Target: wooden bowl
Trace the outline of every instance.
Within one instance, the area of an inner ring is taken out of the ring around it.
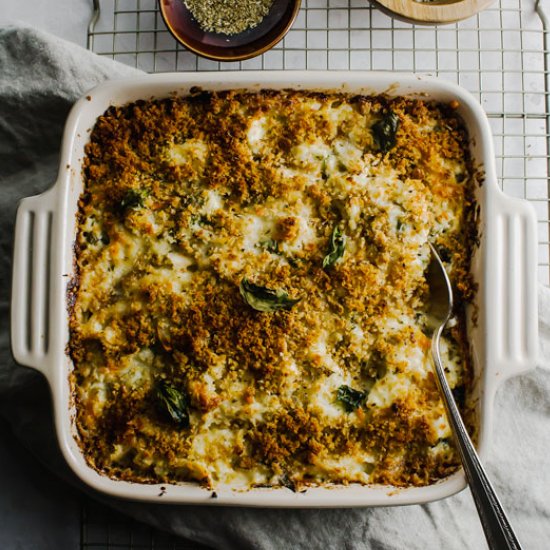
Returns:
[[[183,0],[159,0],[160,12],[169,31],[184,47],[203,57],[219,61],[237,61],[251,58],[259,55],[270,49],[284,37],[292,25],[300,9],[301,0],[274,0],[269,12],[261,22],[255,27],[234,35],[228,35],[204,31],[193,17]]]
[[[382,9],[391,15],[395,15],[400,19],[414,23],[438,24],[453,23],[470,17],[485,9],[496,0],[437,0],[429,2],[424,2],[416,0],[376,0],[376,3],[380,5]]]

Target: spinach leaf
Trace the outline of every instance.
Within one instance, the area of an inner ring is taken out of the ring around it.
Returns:
[[[346,236],[343,234],[341,232],[338,225],[333,229],[330,245],[330,250],[328,254],[324,257],[323,262],[323,268],[326,269],[333,266],[343,255],[345,250],[346,240]]]
[[[354,389],[346,385],[342,385],[338,388],[337,393],[336,400],[342,404],[346,412],[352,412],[364,404],[368,394],[368,391],[362,392]]]
[[[97,243],[98,240],[96,236],[92,232],[84,231],[82,235],[88,243],[93,245]]]
[[[260,244],[264,249],[273,254],[280,254],[279,243],[277,240],[272,239],[268,239],[268,240],[261,242]]]
[[[256,285],[243,278],[240,285],[240,292],[244,300],[249,306],[258,311],[265,312],[271,312],[279,310],[290,310],[300,299],[292,299],[288,297],[288,293],[282,290],[275,290]]]
[[[369,476],[375,470],[376,466],[374,463],[366,462],[364,464],[364,470]]]
[[[179,426],[184,428],[189,427],[190,422],[189,411],[189,404],[187,396],[165,380],[161,380],[156,384],[155,393],[160,409],[175,423]]]
[[[130,209],[135,209],[143,207],[145,199],[148,197],[149,193],[147,190],[139,189],[135,189],[131,188],[126,192],[124,196],[120,202],[120,209],[123,211]]]
[[[396,144],[396,134],[399,127],[400,120],[396,114],[390,111],[379,121],[372,125],[371,129],[373,137],[377,145],[382,152],[386,152],[393,148]]]
[[[282,485],[290,490],[295,493],[297,492],[296,485],[294,481],[285,473],[284,472],[282,476],[280,476],[279,480],[281,484]]]

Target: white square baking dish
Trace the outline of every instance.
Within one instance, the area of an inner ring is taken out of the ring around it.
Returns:
[[[88,466],[75,439],[74,408],[69,385],[70,359],[66,352],[68,340],[68,289],[74,270],[73,260],[77,204],[83,185],[81,165],[90,129],[110,105],[120,105],[140,99],[161,98],[175,93],[185,95],[195,85],[207,90],[282,88],[346,91],[351,93],[417,97],[447,102],[456,100],[460,103],[459,112],[469,129],[471,150],[475,165],[485,173],[484,182],[476,191],[480,212],[480,243],[472,261],[472,273],[479,286],[476,302],[468,311],[468,329],[475,372],[475,398],[478,405],[479,436],[478,449],[482,457],[488,452],[494,395],[502,380],[535,367],[537,354],[536,247],[536,220],[534,210],[527,202],[506,197],[498,187],[490,128],[483,109],[470,94],[458,86],[438,79],[390,73],[340,72],[233,72],[153,75],[101,84],[74,105],[66,123],[58,179],[53,187],[41,195],[24,199],[17,213],[12,296],[12,350],[17,361],[40,371],[47,377],[53,396],[56,428],[60,447],[69,465],[84,482],[97,490],[120,497],[157,502],[280,507],[329,507],[413,504],[437,500],[451,495],[465,488],[465,477],[459,472],[431,486],[404,488],[356,485],[307,489],[306,493],[294,493],[287,489],[258,488],[242,492],[217,487],[215,500],[211,491],[194,484],[143,484],[114,480],[100,474]]]

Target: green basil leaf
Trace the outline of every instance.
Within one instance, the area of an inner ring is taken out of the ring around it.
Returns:
[[[364,465],[364,470],[369,476],[375,470],[375,466],[376,467],[374,463],[365,462]]]
[[[275,290],[256,285],[243,278],[240,285],[240,292],[244,300],[249,306],[258,311],[265,312],[271,312],[279,310],[290,310],[301,299],[292,299],[288,297],[288,293],[282,290]]]
[[[273,254],[281,254],[279,247],[279,242],[276,240],[272,239],[268,239],[268,240],[261,242],[260,244],[264,249]]]
[[[381,151],[386,152],[393,148],[396,144],[396,135],[400,121],[398,116],[391,111],[379,121],[372,125],[371,129],[374,140]]]
[[[181,427],[189,427],[190,422],[189,409],[189,404],[187,396],[165,380],[161,380],[156,384],[155,393],[160,409],[174,422]]]
[[[145,199],[148,197],[149,193],[147,190],[139,189],[134,189],[132,188],[127,191],[124,196],[120,202],[120,207],[122,211],[130,209],[135,209],[143,207]]]
[[[342,404],[346,412],[352,412],[363,405],[367,397],[368,393],[367,391],[364,392],[356,390],[346,385],[342,385],[338,388],[337,393],[336,400]]]
[[[296,485],[294,481],[285,473],[284,472],[282,476],[280,476],[279,480],[281,484],[282,485],[290,490],[295,493],[297,492]]]
[[[323,268],[326,269],[333,266],[343,255],[345,250],[346,240],[346,236],[340,232],[339,226],[335,226],[332,234],[329,253],[324,257],[323,262]]]

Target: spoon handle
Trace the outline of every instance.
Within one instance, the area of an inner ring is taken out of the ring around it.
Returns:
[[[480,518],[490,550],[521,550],[521,546],[508,520],[496,493],[481,463],[463,422],[446,379],[442,365],[439,349],[439,341],[442,327],[434,335],[432,342],[432,354],[435,364],[438,383],[443,397],[443,401],[448,417],[453,429],[454,438],[461,457],[463,466]]]

